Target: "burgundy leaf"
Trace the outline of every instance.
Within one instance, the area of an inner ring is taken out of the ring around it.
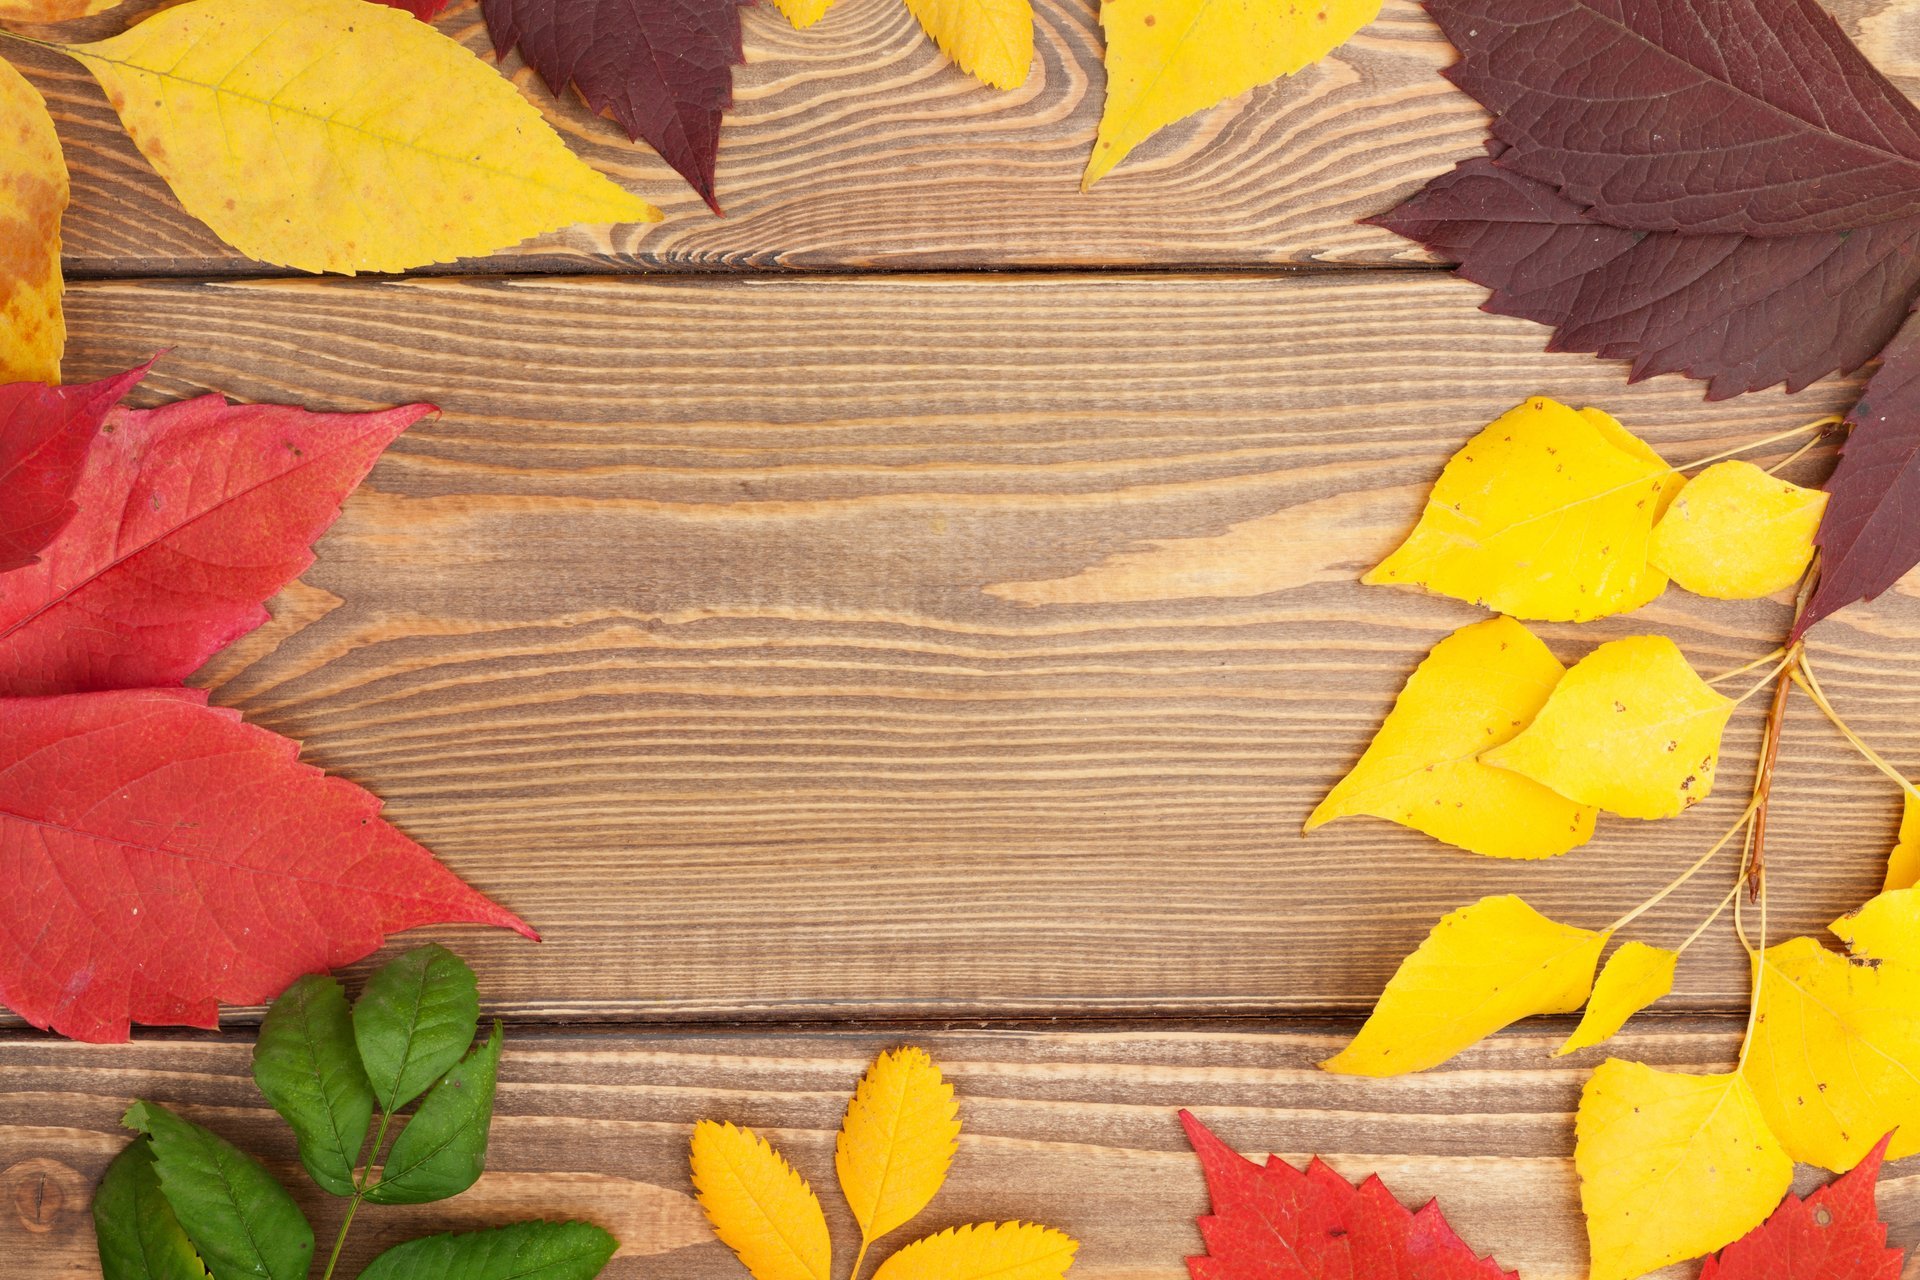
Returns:
[[[80,478],[88,450],[110,410],[136,385],[151,367],[150,363],[95,383],[55,387],[29,381],[0,386],[0,574],[34,564],[38,554],[67,525],[78,509],[71,498]]]
[[[483,0],[483,11],[499,55],[516,46],[556,95],[573,83],[593,110],[610,115],[632,138],[645,140],[695,188],[716,214],[715,169],[722,114],[732,103],[732,68],[743,61],[740,8],[750,0]]]
[[[446,8],[452,0],[376,0],[376,2],[405,10],[424,21],[430,21]]]

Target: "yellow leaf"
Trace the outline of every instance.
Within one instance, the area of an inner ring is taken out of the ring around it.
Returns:
[[[843,1122],[836,1146],[836,1167],[843,1192],[862,1232],[862,1249],[907,1222],[925,1208],[943,1183],[955,1151],[960,1127],[952,1087],[945,1083],[937,1066],[923,1050],[912,1047],[882,1054],[861,1080]]]
[[[1631,1017],[1672,992],[1678,959],[1678,953],[1633,941],[1616,950],[1602,969],[1580,1025],[1556,1053],[1558,1057],[1611,1040]]]
[[[1091,187],[1139,144],[1164,126],[1318,62],[1379,15],[1382,0],[1264,0],[1261,4],[1220,0],[1102,0],[1100,18],[1106,42],[1107,93],[1094,153],[1083,175],[1083,189]]]
[[[394,271],[486,253],[571,223],[655,220],[660,214],[577,159],[512,84],[460,45],[401,10],[360,0],[190,0],[99,43],[65,47],[97,77],[136,142],[187,209],[237,249],[258,260],[314,271]]]
[[[1883,889],[1888,891],[1913,888],[1920,885],[1920,796],[1907,789],[1903,794],[1903,814],[1896,846],[1890,857]]]
[[[1026,82],[1034,55],[1033,16],[1029,0],[906,0],[909,9],[942,51],[964,71],[992,87],[1009,90]]]
[[[1920,889],[1907,888],[1885,891],[1832,925],[1831,930],[1846,943],[1855,956],[1868,960],[1920,964]]]
[[[1779,480],[1751,463],[1734,459],[1711,466],[1687,483],[1655,529],[1650,550],[1650,561],[1687,591],[1717,599],[1756,599],[1790,587],[1803,575],[1814,554],[1814,538],[1826,506],[1827,494]]]
[[[1434,486],[1418,525],[1404,543],[1362,579],[1368,584],[1411,584],[1525,619],[1585,621],[1643,605],[1664,588],[1664,577],[1647,569],[1647,550],[1654,523],[1674,473],[1655,454],[1598,411],[1576,412],[1548,398],[1535,397],[1491,423],[1451,458]]]
[[[719,1238],[733,1250],[755,1280],[829,1280],[831,1259],[829,1230],[820,1203],[808,1184],[764,1141],[751,1131],[703,1120],[695,1127],[691,1147],[692,1177],[700,1203]]]
[[[834,0],[773,0],[781,12],[795,29],[806,29],[822,19],[832,4]]]
[[[1607,934],[1570,927],[1545,918],[1515,895],[1488,898],[1447,915],[1400,967],[1354,1041],[1322,1066],[1334,1073],[1383,1077],[1423,1070],[1439,1064],[1501,1028],[1528,1016],[1570,1012],[1586,1002]]]
[[[1525,775],[1573,800],[1628,817],[1654,819],[1674,816],[1708,796],[1712,788],[1721,736],[1735,703],[1701,680],[1672,641],[1659,636],[1637,636],[1602,644],[1567,673],[1532,723],[1509,742],[1484,754],[1484,762]]]
[[[0,165],[0,331],[6,335],[0,350],[0,384],[21,381],[58,382],[65,339],[60,258],[60,222],[69,199],[69,179],[55,128],[42,97],[8,62],[0,63],[0,126],[10,135]]]
[[[1920,966],[1895,962],[1857,963],[1803,936],[1768,949],[1760,963],[1758,1007],[1744,1068],[1769,1124],[1793,1158],[1838,1172],[1850,1169],[1887,1133],[1897,1128],[1888,1158],[1897,1159],[1920,1152]]]
[[[1307,833],[1342,816],[1369,815],[1406,825],[1461,848],[1494,857],[1541,858],[1562,854],[1591,837],[1597,814],[1520,775],[1479,763],[1478,753],[1513,738],[1542,708],[1565,670],[1544,644],[1520,623],[1501,617],[1466,626],[1440,642],[1413,673],[1365,754],[1315,810],[1304,826]]]
[[[124,0],[0,0],[0,20],[41,23],[57,23],[101,13],[120,4]]]
[[[1768,1128],[1750,1088],[1739,1074],[1697,1076],[1662,1071],[1612,1058],[1596,1070],[1583,1091],[1578,1114],[1576,1160],[1592,1255],[1590,1280],[1631,1280],[1668,1264],[1704,1255],[1738,1239],[1767,1218],[1792,1184],[1793,1163]]]
[[[874,1280],[1058,1280],[1067,1273],[1079,1244],[1059,1231],[1029,1223],[1010,1222],[998,1224],[977,1224],[959,1227],[916,1241],[893,1255],[875,1272]]]

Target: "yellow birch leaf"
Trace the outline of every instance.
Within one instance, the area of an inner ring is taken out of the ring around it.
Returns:
[[[1685,474],[1671,468],[1653,447],[1633,434],[1608,413],[1589,406],[1578,411],[1615,447],[1660,469],[1663,473],[1660,492],[1653,505],[1655,527],[1688,481]],[[1638,569],[1631,586],[1624,590],[1615,613],[1630,613],[1660,598],[1668,584],[1668,575],[1649,563]]]
[[[692,1179],[700,1202],[717,1236],[732,1249],[755,1280],[830,1280],[831,1250],[829,1231],[822,1207],[809,1186],[770,1145],[750,1130],[703,1120],[696,1125],[691,1144]]]
[[[60,223],[69,198],[69,179],[53,120],[40,93],[7,62],[0,61],[0,119],[13,140],[0,160],[0,333],[0,383],[27,381],[58,383],[65,339],[60,258]]]
[[[190,0],[99,43],[63,47],[99,80],[136,143],[191,213],[241,252],[259,260],[311,271],[394,271],[486,253],[573,223],[657,220],[659,213],[579,160],[508,80],[456,42],[401,10],[360,0]]]
[[[1920,1151],[1920,965],[1889,961],[1857,962],[1823,948],[1815,939],[1802,937],[1772,947],[1761,957],[1757,1011],[1743,1069],[1775,1134],[1793,1158],[1838,1172],[1850,1169],[1888,1132],[1897,1129],[1887,1158],[1896,1160]]]
[[[1534,719],[1565,671],[1546,646],[1520,623],[1501,617],[1466,626],[1440,642],[1413,673],[1366,752],[1307,819],[1307,833],[1342,816],[1367,815],[1403,824],[1468,851],[1502,858],[1542,858],[1561,854],[1589,840],[1597,814],[1520,775],[1480,763],[1478,753],[1510,739]]]
[[[1714,464],[1688,482],[1654,530],[1649,560],[1686,590],[1711,598],[1735,600],[1761,598],[1790,587],[1801,578],[1814,554],[1814,538],[1826,506],[1828,494],[1780,480],[1749,462],[1734,460]]]
[[[1034,54],[1033,16],[1030,0],[905,0],[908,7],[929,37],[960,69],[994,88],[1011,89],[1022,85],[1028,77]]]
[[[1744,1236],[1774,1210],[1791,1185],[1794,1164],[1768,1128],[1752,1090],[1739,1074],[1700,1076],[1659,1071],[1641,1064],[1610,1059],[1597,1069],[1584,1088],[1578,1113],[1576,1160],[1591,1249],[1591,1280],[1631,1280],[1664,1266],[1712,1252]]]
[[[1584,621],[1638,608],[1664,590],[1664,576],[1648,569],[1647,552],[1654,524],[1675,476],[1650,448],[1598,411],[1578,412],[1545,397],[1535,397],[1491,423],[1450,459],[1433,488],[1418,525],[1403,544],[1361,579],[1368,584],[1411,584],[1528,620]]]
[[[1489,897],[1445,916],[1388,983],[1372,1014],[1349,1046],[1321,1065],[1333,1073],[1382,1077],[1420,1071],[1439,1064],[1494,1032],[1528,1016],[1572,1012],[1587,1000],[1607,934],[1570,927],[1545,918],[1515,895]]]
[[[1883,889],[1887,891],[1913,888],[1920,885],[1920,796],[1907,789],[1903,794],[1903,814],[1895,849],[1890,856]]]
[[[98,14],[121,4],[124,0],[0,0],[0,20],[39,23],[56,23]]]
[[[1078,1247],[1077,1241],[1061,1232],[1032,1223],[1009,1222],[960,1226],[914,1242],[890,1257],[875,1273],[873,1280],[1058,1280],[1067,1273]]]
[[[1834,923],[1830,930],[1846,943],[1854,955],[1865,960],[1920,964],[1920,889],[1906,888],[1884,892]]]
[[[822,19],[832,4],[834,0],[774,0],[775,5],[795,29],[806,29]]]
[[[862,1078],[845,1116],[836,1147],[836,1168],[841,1186],[862,1234],[862,1256],[873,1241],[900,1227],[924,1209],[943,1184],[956,1148],[960,1127],[952,1087],[944,1081],[938,1067],[923,1050],[910,1047],[882,1054]]]
[[[1630,1018],[1672,992],[1679,957],[1676,952],[1632,940],[1616,950],[1603,967],[1580,1025],[1556,1052],[1558,1057],[1603,1043],[1615,1036]]]
[[[1261,3],[1229,3],[1224,0],[1102,0],[1100,18],[1106,42],[1107,93],[1094,151],[1083,176],[1083,191],[1104,176],[1135,147],[1163,127],[1319,61],[1378,16],[1382,0],[1267,0]]]
[[[1569,670],[1532,723],[1512,740],[1482,755],[1486,763],[1520,773],[1575,801],[1631,818],[1656,819],[1675,816],[1711,794],[1722,733],[1736,703],[1701,680],[1672,641],[1659,636],[1636,636],[1603,644]]]

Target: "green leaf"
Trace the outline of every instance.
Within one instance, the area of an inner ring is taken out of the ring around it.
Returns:
[[[433,1236],[404,1243],[382,1254],[361,1274],[359,1280],[593,1280],[618,1248],[618,1242],[601,1228],[582,1222],[524,1222],[479,1232]]]
[[[386,1159],[381,1178],[366,1194],[370,1201],[386,1204],[414,1204],[446,1199],[470,1188],[484,1170],[502,1040],[502,1025],[496,1020],[486,1044],[477,1047],[437,1083],[398,1137]]]
[[[161,1192],[149,1138],[136,1138],[109,1166],[94,1197],[93,1213],[104,1280],[206,1280],[207,1272]]]
[[[342,986],[330,977],[309,974],[293,983],[269,1008],[254,1051],[253,1070],[257,1086],[295,1131],[301,1160],[314,1181],[330,1193],[344,1197],[354,1193],[354,1174],[368,1131],[376,1099],[356,1048],[352,1018]]]
[[[466,1054],[478,1027],[477,981],[468,966],[444,947],[429,945],[405,953],[375,973],[353,1010],[352,1018],[359,1052],[381,1108],[390,1115],[412,1102]]]
[[[288,1193],[262,1166],[223,1139],[157,1105],[141,1101],[131,1106],[122,1123],[149,1135],[161,1192],[214,1280],[306,1280],[314,1249],[313,1231]]]

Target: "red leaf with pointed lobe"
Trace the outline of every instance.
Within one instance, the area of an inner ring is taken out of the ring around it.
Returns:
[[[433,407],[421,404],[369,414],[317,414],[290,407],[230,405],[220,396],[206,396],[150,411],[115,410],[91,449],[75,495],[82,511],[34,565],[0,577],[0,696],[42,695],[178,683],[218,650],[268,619],[263,602],[312,564],[311,543],[337,518],[340,502],[363,478],[389,443]]]
[[[1878,1217],[1875,1185],[1892,1135],[1888,1136],[1853,1170],[1830,1183],[1805,1201],[1791,1193],[1765,1224],[1705,1263],[1699,1280],[1901,1280],[1903,1253],[1886,1245],[1887,1227]]]
[[[431,21],[450,4],[452,0],[374,0],[393,7],[405,10],[424,21]]]
[[[73,497],[89,448],[111,409],[138,383],[151,366],[151,362],[129,371],[94,383],[56,387],[30,381],[0,386],[0,574],[34,564],[39,553],[70,522],[77,510]]]
[[[1376,1176],[1355,1187],[1316,1158],[1303,1173],[1274,1155],[1263,1168],[1237,1154],[1184,1109],[1179,1116],[1205,1173],[1214,1212],[1197,1220],[1209,1254],[1187,1259],[1193,1280],[1513,1280],[1514,1274],[1475,1254],[1452,1230],[1434,1202],[1413,1213],[1403,1208]]]
[[[0,916],[0,1000],[35,1024],[81,1040],[126,1040],[130,1023],[215,1027],[219,1003],[265,1003],[301,974],[339,967],[373,951],[385,935],[436,921],[506,926],[534,938],[528,926],[460,881],[428,852],[378,817],[380,801],[354,784],[298,762],[298,744],[242,722],[237,712],[207,706],[202,690],[152,689],[0,701]]]

